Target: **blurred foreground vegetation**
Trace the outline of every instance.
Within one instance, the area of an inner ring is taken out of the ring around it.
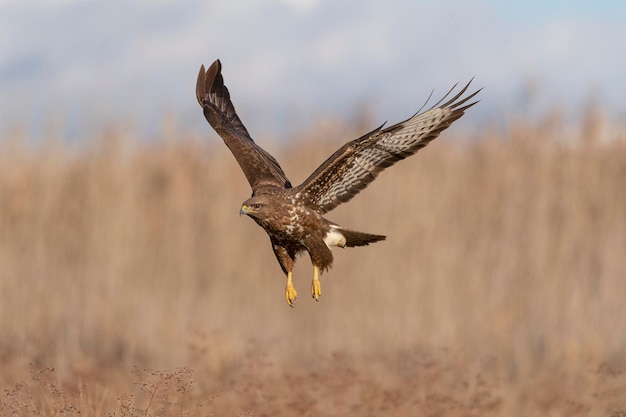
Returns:
[[[453,127],[425,149],[382,174],[368,189],[327,217],[350,228],[387,235],[389,240],[364,248],[335,251],[335,267],[322,277],[324,295],[318,304],[303,296],[293,310],[283,302],[284,280],[263,230],[237,212],[250,193],[246,180],[221,140],[212,132],[205,138],[171,136],[157,143],[145,143],[113,129],[101,133],[79,152],[54,141],[33,149],[14,137],[0,142],[0,379],[4,391],[0,415],[68,414],[105,415],[583,415],[614,416],[626,414],[626,261],[626,133],[593,118],[569,127],[548,116],[536,124],[513,121],[504,129],[464,135]],[[262,137],[256,140],[277,157],[295,185],[344,142],[370,128],[325,121],[283,146]],[[300,258],[295,273],[296,288],[306,295],[312,272],[307,256]]]

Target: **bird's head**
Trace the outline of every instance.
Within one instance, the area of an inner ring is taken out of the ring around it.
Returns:
[[[258,220],[262,220],[266,217],[269,205],[269,199],[265,196],[253,196],[244,202],[241,207],[240,211],[240,215],[244,214]]]

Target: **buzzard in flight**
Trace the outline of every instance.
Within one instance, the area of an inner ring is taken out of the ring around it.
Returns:
[[[238,162],[252,189],[252,197],[242,203],[240,213],[249,216],[268,233],[276,257],[287,278],[285,294],[287,303],[293,307],[298,295],[291,280],[296,255],[305,251],[309,253],[313,267],[312,295],[317,301],[321,293],[319,274],[331,267],[333,259],[330,247],[346,247],[363,246],[385,239],[385,236],[353,231],[328,220],[322,216],[339,205],[348,201],[373,181],[382,170],[415,153],[425,146],[465,113],[476,101],[467,104],[480,90],[462,97],[469,87],[469,83],[445,102],[456,86],[431,108],[391,127],[381,126],[359,138],[345,144],[316,169],[303,183],[293,187],[275,158],[256,144],[237,115],[222,77],[220,60],[216,60],[207,70],[202,65],[197,79],[196,96],[208,122],[222,138]]]

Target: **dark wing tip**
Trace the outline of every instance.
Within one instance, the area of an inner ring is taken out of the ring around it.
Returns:
[[[207,95],[211,90],[215,88],[214,85],[217,80],[219,82],[218,76],[221,78],[221,63],[219,59],[216,59],[206,71],[204,65],[201,65],[197,80],[196,89],[196,96],[199,104],[202,108],[204,105],[203,100],[205,100]]]
[[[444,108],[448,107],[454,109],[465,103],[471,99],[479,93],[483,89],[481,88],[476,91],[461,99],[462,95],[467,91],[475,77],[472,77],[468,83],[457,93],[446,102],[442,104],[443,101],[447,99],[455,88],[457,87],[458,83],[455,84],[442,99],[433,106],[433,108],[438,107]],[[475,102],[465,107],[466,109],[477,102]]]
[[[203,100],[205,95],[204,90],[204,89],[206,74],[204,65],[201,65],[197,79],[196,90],[196,94],[197,100],[201,107],[203,106]]]
[[[217,80],[218,77],[221,76],[221,63],[219,59],[213,62],[209,68],[206,73],[205,87],[205,91],[211,91],[211,89]]]
[[[460,100],[456,101],[450,105],[450,109],[451,108],[458,112],[463,112],[481,101],[479,100],[475,100],[467,104],[465,104],[476,96],[482,91],[484,87],[482,87]],[[465,87],[463,93],[468,88],[473,78]]]

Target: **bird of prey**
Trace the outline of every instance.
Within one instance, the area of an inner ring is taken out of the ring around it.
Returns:
[[[196,96],[207,121],[222,138],[238,162],[252,189],[252,196],[242,203],[240,213],[252,218],[269,235],[276,258],[287,278],[285,296],[287,303],[293,307],[298,295],[293,285],[292,273],[296,255],[308,251],[313,266],[312,297],[318,301],[321,294],[319,275],[330,267],[333,261],[331,247],[348,247],[363,246],[383,240],[386,236],[360,232],[343,227],[323,217],[325,213],[350,200],[376,178],[382,170],[417,152],[463,115],[466,110],[478,101],[469,102],[480,90],[464,96],[472,80],[444,103],[455,89],[456,85],[433,107],[385,129],[384,124],[359,138],[345,144],[326,160],[301,185],[293,186],[274,157],[255,143],[235,111],[221,73],[221,62],[217,59],[206,71],[202,65],[197,79]]]

